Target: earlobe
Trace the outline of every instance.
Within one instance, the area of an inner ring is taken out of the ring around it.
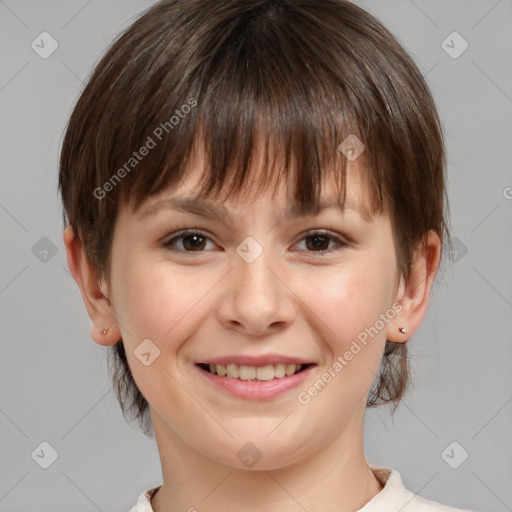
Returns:
[[[87,258],[81,242],[77,237],[71,225],[69,225],[64,229],[63,237],[69,269],[80,290],[86,309],[92,321],[91,330],[91,336],[94,341],[100,345],[107,346],[115,344],[121,337],[113,308],[110,301],[103,292],[100,285],[99,280],[95,272]]]
[[[385,339],[398,343],[406,343],[421,323],[427,311],[432,286],[440,264],[441,242],[438,234],[430,230],[422,242],[417,246],[409,278],[406,283],[402,277],[395,300],[401,307],[400,311],[389,323]]]
[[[109,346],[113,345],[121,339],[120,331],[117,328],[117,324],[112,321],[112,327],[106,327],[100,330],[93,321],[91,328],[91,338],[98,344],[104,346]]]

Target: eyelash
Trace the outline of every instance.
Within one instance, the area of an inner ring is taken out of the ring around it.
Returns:
[[[188,236],[198,236],[206,239],[212,241],[206,233],[200,230],[186,229],[187,230],[182,230],[174,234],[168,241],[164,242],[163,246],[177,252],[182,252],[190,254],[206,252],[202,250],[198,251],[191,251],[176,249],[172,247],[173,243]],[[347,247],[349,243],[332,233],[326,230],[313,230],[306,233],[300,241],[302,241],[308,238],[317,236],[328,238],[336,243],[340,248]],[[333,248],[329,250],[313,251],[306,251],[308,252],[323,255],[333,252]]]

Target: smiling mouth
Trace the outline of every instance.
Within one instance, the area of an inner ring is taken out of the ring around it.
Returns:
[[[259,367],[253,366],[230,364],[223,365],[219,364],[208,364],[200,363],[196,366],[209,373],[236,380],[255,380],[266,381],[284,378],[297,374],[314,365],[313,363],[309,364],[289,364],[283,363],[271,364]]]

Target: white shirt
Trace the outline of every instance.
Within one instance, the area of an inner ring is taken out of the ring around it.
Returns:
[[[413,493],[405,488],[400,475],[398,471],[380,467],[370,466],[376,477],[384,488],[366,504],[356,512],[472,512],[468,510],[455,508],[422,497]],[[151,498],[161,486],[158,486],[147,491],[140,495],[136,505],[129,512],[154,512],[150,502]]]

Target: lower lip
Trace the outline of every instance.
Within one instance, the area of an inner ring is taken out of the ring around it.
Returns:
[[[210,382],[231,394],[244,399],[251,400],[264,400],[273,398],[295,388],[304,382],[315,365],[313,365],[293,375],[275,379],[268,381],[232,379],[228,377],[224,377],[209,372],[197,366],[198,371]]]

